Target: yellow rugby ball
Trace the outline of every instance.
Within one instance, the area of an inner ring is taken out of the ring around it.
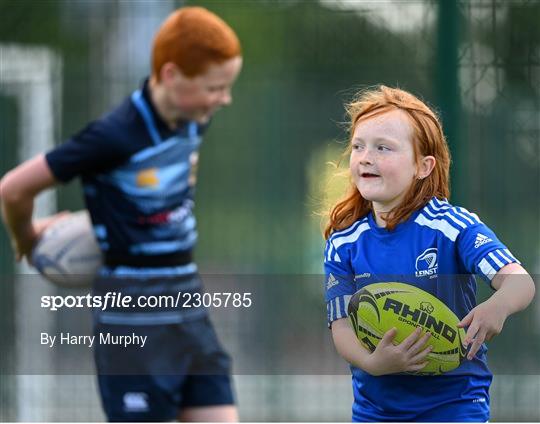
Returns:
[[[414,374],[425,375],[439,375],[457,368],[466,357],[466,349],[463,344],[465,337],[465,330],[456,327],[460,320],[442,301],[425,291],[409,284],[395,282],[374,283],[363,288],[353,295],[348,306],[348,316],[358,338],[367,349],[373,352],[384,334],[393,327],[397,328],[397,333],[394,339],[395,344],[400,343],[418,327],[422,327],[423,333],[430,331],[431,337],[427,343],[434,348],[428,355],[428,363],[425,368]]]

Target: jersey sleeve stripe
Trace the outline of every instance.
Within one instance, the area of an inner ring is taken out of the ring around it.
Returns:
[[[421,212],[417,217],[414,222],[422,226],[426,226],[433,229],[441,231],[447,238],[454,242],[459,234],[459,230],[453,227],[448,221],[441,219],[429,219],[424,215]]]
[[[499,272],[502,267],[506,264],[502,262],[501,259],[492,254],[494,252],[490,252],[490,254],[487,254],[484,258],[491,266],[493,269],[495,273]]]
[[[352,243],[358,240],[358,239],[362,233],[370,228],[369,223],[365,222],[358,226],[358,227],[354,232],[347,236],[344,236],[333,239],[332,242],[335,248],[337,249],[344,244],[348,243]]]
[[[509,261],[509,263],[516,263],[521,264],[521,263],[518,259],[514,257],[508,249],[500,249],[496,251],[503,257],[507,258]]]
[[[495,269],[490,265],[488,261],[484,257],[480,262],[478,266],[483,275],[490,281],[492,280],[496,273]]]
[[[462,207],[457,207],[455,208],[456,212],[465,217],[468,217],[468,219],[472,220],[472,223],[477,224],[482,222],[478,216],[477,214],[470,212],[466,209]]]
[[[432,197],[434,198],[430,201],[437,205],[449,205],[447,199],[439,199],[436,197]]]
[[[331,261],[332,253],[334,249],[332,244],[330,240],[329,240],[327,244],[326,257],[326,261]]]
[[[347,318],[347,312],[348,304],[352,296],[350,295],[343,295],[345,296],[340,296],[333,299],[327,302],[327,309],[328,327],[333,321],[344,318]]]
[[[435,214],[439,215],[443,214],[451,218],[455,222],[463,228],[465,228],[469,225],[473,225],[478,222],[476,222],[470,217],[459,211],[458,208],[452,207],[448,204],[443,204],[439,206],[435,203],[436,199],[432,199],[427,205],[436,211],[441,211]],[[427,212],[427,208],[423,209]]]
[[[492,252],[488,254],[489,258],[498,266],[498,269],[501,269],[507,262],[505,259],[503,264],[496,255]]]
[[[347,316],[347,312],[345,308],[345,301],[344,296],[342,296],[338,298],[339,306],[338,311],[338,315],[342,317],[345,316]]]
[[[428,202],[434,206],[438,207],[444,205],[448,204],[447,203],[435,197],[434,197]]]
[[[367,221],[367,218],[363,218],[363,219],[356,222],[352,224],[352,225],[345,229],[332,233],[331,238],[335,238],[334,237],[346,234],[353,232],[358,226],[360,224]]]
[[[431,205],[436,206],[440,208],[446,208],[450,210],[454,214],[458,216],[467,222],[472,225],[482,223],[480,219],[477,214],[473,213],[462,207],[453,207],[446,201],[443,202],[436,198],[433,198],[430,202]]]
[[[338,237],[348,234],[353,233],[357,228],[361,224],[367,222],[367,217],[359,221],[358,221],[348,228],[334,233],[330,237],[327,242],[328,247],[326,253],[326,261],[330,261],[334,260],[337,262],[341,262],[338,253],[334,253],[337,248],[334,244],[334,240]]]
[[[454,227],[459,226],[461,229],[457,229],[460,231],[465,228],[467,228],[467,225],[456,217],[452,215],[450,211],[446,212],[441,218],[446,220],[447,221]]]
[[[328,302],[327,305],[327,322],[330,323],[331,321],[331,317],[330,302]]]
[[[463,229],[466,228],[468,224],[459,219],[455,215],[455,211],[448,205],[442,204],[444,205],[439,206],[433,201],[436,199],[432,199],[426,206],[422,211],[431,218],[436,219],[444,219],[452,224],[452,222],[456,224]]]
[[[514,260],[502,254],[502,250],[500,249],[499,249],[491,253],[496,257],[502,262],[506,265],[510,263],[514,262]]]
[[[474,225],[476,222],[468,216],[464,214],[456,208],[455,207],[454,212],[455,214],[461,217],[469,223],[469,224]]]
[[[436,198],[433,198],[428,204],[432,209],[436,211],[443,210],[450,208],[451,207],[447,204],[443,204],[445,203],[438,202]]]
[[[445,211],[436,213],[433,213],[426,208],[424,211],[426,214],[433,218],[448,218],[458,225],[462,228],[466,228],[467,224],[459,220],[457,217],[453,216],[450,210]]]
[[[352,297],[352,295],[345,295],[344,297],[343,295],[344,303],[344,315],[347,316],[348,316],[348,306],[350,301]]]
[[[465,227],[475,224],[473,220],[472,220],[468,217],[462,214],[454,208],[451,208],[447,213],[448,215],[453,217],[461,222],[465,224]]]

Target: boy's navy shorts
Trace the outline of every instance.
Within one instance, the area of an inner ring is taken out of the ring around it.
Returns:
[[[231,361],[220,344],[205,309],[175,310],[151,310],[147,311],[94,311],[94,324],[96,340],[94,351],[97,369],[99,388],[104,409],[109,421],[168,421],[176,419],[180,411],[185,408],[234,404],[231,377]],[[114,291],[127,292],[117,285]],[[133,294],[134,289],[132,285],[128,291]],[[180,322],[171,323],[175,319]]]

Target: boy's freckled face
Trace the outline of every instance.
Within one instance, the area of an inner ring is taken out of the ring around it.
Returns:
[[[412,129],[407,116],[403,111],[393,110],[359,122],[355,129],[351,144],[350,169],[353,180],[363,198],[373,202],[375,210],[388,211],[400,204],[411,185],[417,172],[412,137]]]
[[[219,64],[211,65],[204,74],[191,78],[187,78],[178,74],[169,91],[169,98],[171,103],[181,111],[181,115],[186,119],[194,120],[200,123],[206,123],[217,110],[222,107],[231,104],[232,100],[231,91],[233,85],[242,67],[242,57],[237,57]]]

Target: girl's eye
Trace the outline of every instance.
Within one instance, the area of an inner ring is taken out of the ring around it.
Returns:
[[[363,145],[357,144],[353,144],[352,149],[355,150],[359,150],[363,149]]]
[[[392,150],[388,147],[384,145],[379,145],[378,148],[379,151],[389,151]]]

